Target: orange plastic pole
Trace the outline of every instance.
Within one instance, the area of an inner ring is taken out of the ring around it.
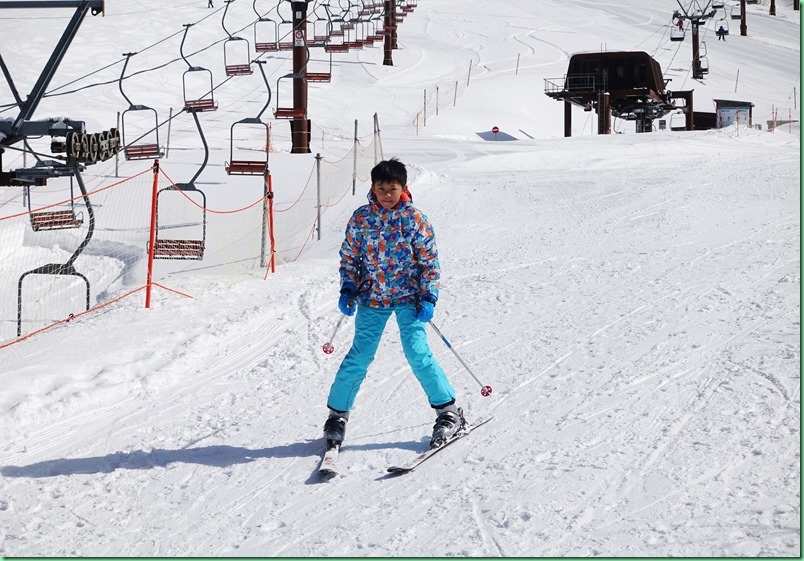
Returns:
[[[145,307],[150,309],[151,292],[153,281],[153,270],[154,252],[156,228],[156,208],[159,168],[159,160],[155,159],[153,167],[153,172],[154,176],[153,180],[151,212],[148,252],[147,277],[146,284],[146,294]]]

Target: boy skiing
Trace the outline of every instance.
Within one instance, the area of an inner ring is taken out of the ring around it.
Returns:
[[[340,252],[341,257],[339,270],[341,287],[338,305],[341,312],[348,316],[355,314],[355,332],[352,346],[342,362],[331,386],[327,402],[330,413],[323,429],[328,448],[339,447],[344,439],[346,426],[356,395],[375,356],[384,328],[391,315],[395,315],[399,328],[404,354],[436,413],[436,419],[430,444],[431,448],[440,446],[465,425],[462,410],[455,405],[455,392],[431,351],[427,342],[426,325],[432,319],[439,292],[440,267],[433,229],[425,215],[412,206],[412,199],[407,186],[407,172],[403,163],[393,157],[376,165],[371,172],[371,189],[368,196],[369,203],[358,208],[349,220]]]

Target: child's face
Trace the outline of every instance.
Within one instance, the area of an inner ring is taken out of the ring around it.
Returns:
[[[404,191],[404,186],[397,182],[391,182],[381,181],[372,184],[372,190],[380,205],[385,209],[391,209],[397,205]]]

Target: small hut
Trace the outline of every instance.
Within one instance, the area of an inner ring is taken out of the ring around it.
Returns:
[[[716,128],[722,128],[727,127],[736,122],[742,125],[752,127],[752,109],[754,106],[753,102],[730,100],[714,99],[716,110]]]

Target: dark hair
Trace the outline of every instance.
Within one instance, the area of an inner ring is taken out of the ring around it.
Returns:
[[[372,183],[383,182],[399,182],[403,187],[407,185],[407,173],[405,165],[396,158],[382,161],[375,166],[371,171],[371,179]]]

